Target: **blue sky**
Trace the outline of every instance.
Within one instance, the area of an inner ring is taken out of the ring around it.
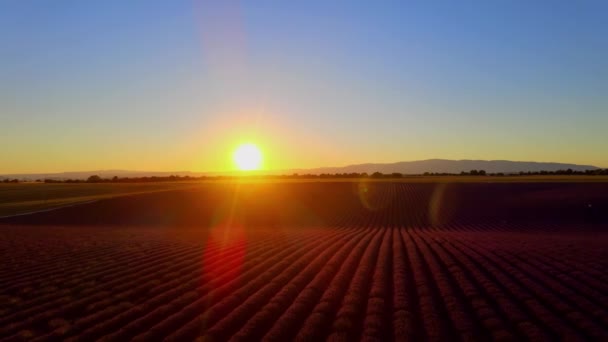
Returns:
[[[340,165],[363,162],[389,162],[432,158],[537,160],[582,163],[608,167],[608,95],[608,3],[601,1],[456,1],[300,2],[258,1],[252,2],[170,1],[2,1],[0,5],[0,141],[0,173],[108,169],[224,171],[233,168],[229,157],[234,147],[245,141],[257,143],[264,152],[266,168],[290,168]]]

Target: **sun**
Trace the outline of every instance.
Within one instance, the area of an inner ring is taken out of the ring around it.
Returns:
[[[239,146],[235,151],[233,155],[233,159],[238,169],[242,171],[246,171],[259,170],[261,166],[262,160],[262,154],[260,149],[254,144],[250,143],[246,143]]]

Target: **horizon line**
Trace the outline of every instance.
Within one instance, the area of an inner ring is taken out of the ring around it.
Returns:
[[[272,169],[267,169],[245,171],[247,173],[274,172],[289,171],[302,171],[318,169],[345,168],[349,167],[374,164],[377,165],[384,165],[402,163],[420,162],[429,161],[450,161],[457,162],[464,161],[487,162],[501,162],[524,163],[549,164],[566,164],[580,166],[589,166],[602,169],[606,167],[589,164],[583,164],[568,162],[544,161],[511,160],[505,159],[456,159],[434,158],[410,160],[404,160],[392,162],[365,162],[348,164],[341,166],[322,166],[302,168],[303,167],[294,168]],[[77,173],[102,172],[126,172],[135,173],[139,172],[158,173],[205,173],[209,174],[230,173],[243,173],[244,171],[238,170],[212,171],[201,171],[183,170],[179,171],[173,170],[169,171],[159,170],[135,170],[116,168],[109,168],[107,169],[71,171],[39,172],[24,172],[0,173],[0,176],[23,175],[41,175],[54,174]]]

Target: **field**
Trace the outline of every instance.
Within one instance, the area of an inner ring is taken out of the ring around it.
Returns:
[[[446,341],[498,340],[503,341],[608,340],[608,182],[441,182],[427,181],[388,181],[203,183],[185,188],[114,197],[51,211],[0,219],[0,340],[71,341],[157,341],[218,340],[319,341],[387,340]]]
[[[30,183],[6,184],[0,183],[0,218],[13,215],[23,214],[115,197],[163,191],[194,188],[209,183],[221,183],[230,184],[236,182],[232,180],[200,180],[196,181],[165,182],[151,183],[89,183],[81,184],[59,183]],[[343,179],[339,178],[317,179],[300,179],[296,182],[395,182],[418,183],[475,183],[480,182],[480,178],[475,176],[435,176],[431,177],[417,176],[406,176],[400,179]],[[499,177],[487,176],[482,178],[482,182],[506,182],[510,183],[533,182],[566,182],[571,183],[590,182],[595,183],[608,182],[608,176],[507,176]],[[265,179],[255,180],[251,179],[244,182],[251,183],[260,182],[264,183],[271,182],[293,182],[293,180],[276,180]]]
[[[197,185],[192,182],[164,182],[162,183],[126,183],[80,184],[58,183],[45,184],[33,183],[0,184],[0,217],[15,215],[50,209],[109,198],[154,192],[190,188]]]

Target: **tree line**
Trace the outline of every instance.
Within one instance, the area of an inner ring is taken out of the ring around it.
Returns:
[[[394,179],[401,178],[407,176],[496,176],[543,176],[547,175],[584,176],[593,176],[608,175],[608,169],[602,169],[579,171],[570,169],[553,171],[534,171],[514,173],[489,173],[484,170],[475,170],[465,171],[458,173],[448,173],[426,172],[421,175],[408,175],[396,172],[392,173],[387,173],[375,172],[370,174],[366,173],[344,173],[300,174],[296,173],[289,175],[274,175],[220,176],[198,176],[200,177],[174,175],[166,176],[134,177],[121,177],[103,178],[98,175],[92,175],[86,179],[39,179],[34,182],[55,183],[139,183],[162,182],[194,181],[217,180],[233,180],[245,178],[250,179],[324,179],[357,178]],[[1,183],[16,183],[25,182],[24,180],[4,178]]]

